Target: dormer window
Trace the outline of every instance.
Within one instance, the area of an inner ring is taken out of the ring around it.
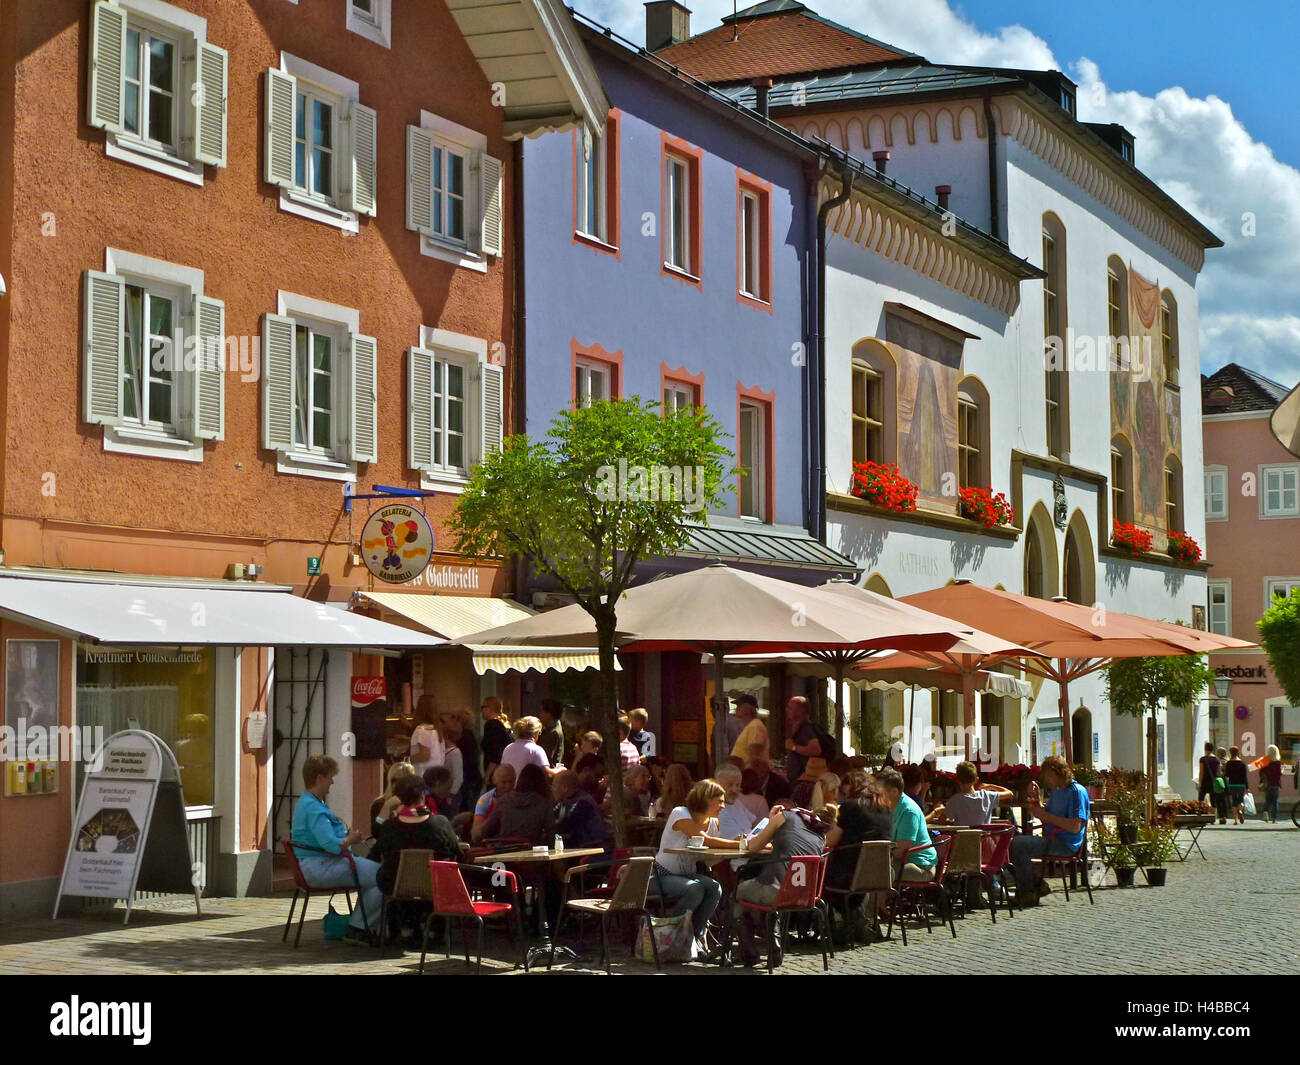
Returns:
[[[1060,92],[1060,105],[1066,112],[1072,116],[1076,116],[1076,97],[1073,89],[1062,84]]]

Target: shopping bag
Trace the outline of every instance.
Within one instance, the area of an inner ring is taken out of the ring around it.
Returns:
[[[1257,812],[1256,806],[1251,792],[1248,789],[1244,794],[1243,805],[1244,811],[1247,816],[1256,816]]]
[[[649,936],[653,935],[660,962],[684,962],[692,960],[694,953],[694,938],[691,913],[687,912],[680,915],[665,917],[652,917],[640,923],[636,944],[636,958],[651,965],[656,960]]]
[[[324,936],[325,940],[340,940],[344,938],[350,921],[350,915],[346,913],[340,913],[335,910],[332,904],[330,904],[328,914],[323,918]]]

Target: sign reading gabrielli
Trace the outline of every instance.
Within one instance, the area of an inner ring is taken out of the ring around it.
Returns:
[[[387,583],[399,584],[411,581],[421,574],[431,559],[434,543],[432,530],[424,513],[403,504],[391,504],[372,513],[362,530],[362,555],[366,566],[372,575]]]

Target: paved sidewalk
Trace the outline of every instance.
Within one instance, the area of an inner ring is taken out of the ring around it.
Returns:
[[[1245,826],[1210,826],[1200,838],[1208,862],[1194,854],[1186,863],[1171,865],[1166,888],[1115,889],[1111,878],[1090,907],[1082,891],[1066,902],[1059,886],[1041,905],[1008,919],[1003,911],[995,927],[984,910],[958,921],[956,941],[945,927],[909,932],[909,947],[896,940],[837,954],[830,972],[874,974],[1125,973],[1191,974],[1236,971],[1244,958],[1300,971],[1293,953],[1277,949],[1300,923],[1300,885],[1297,881],[1300,829],[1253,822]],[[124,928],[121,908],[55,921],[48,919],[0,925],[0,974],[273,973],[287,974],[416,973],[419,954],[377,956],[374,950],[321,938],[322,899],[313,902],[298,950],[280,940],[290,900],[281,898],[203,900],[203,917],[195,917],[192,901],[158,900],[138,909]],[[502,934],[489,935],[485,972],[509,973],[513,946]],[[821,958],[796,947],[780,971],[788,973],[821,973]],[[459,975],[465,972],[463,959],[448,961],[437,954],[426,971]],[[597,948],[582,963],[558,965],[555,972],[595,972]],[[615,964],[615,973],[652,971],[623,955]],[[678,974],[717,974],[717,968],[694,965],[667,967]],[[598,948],[598,934],[593,932],[587,945]]]

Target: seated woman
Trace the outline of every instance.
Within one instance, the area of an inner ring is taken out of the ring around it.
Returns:
[[[390,767],[387,774],[387,790],[373,801],[370,809],[371,827],[371,836],[377,838],[383,823],[389,819],[400,804],[394,789],[395,782],[403,776],[416,776],[413,764],[408,761],[399,761]]]
[[[501,837],[527,840],[530,845],[552,845],[555,832],[554,805],[549,793],[549,775],[541,765],[529,764],[520,771],[513,790],[498,800],[483,826],[483,837],[488,839]]]
[[[339,767],[334,759],[325,755],[310,755],[303,763],[302,776],[305,789],[294,810],[290,840],[301,849],[294,850],[304,877],[311,888],[353,890],[360,884],[359,904],[354,908],[345,938],[349,941],[370,945],[376,944],[383,897],[375,881],[380,864],[365,858],[354,858],[357,878],[355,882],[347,858],[349,848],[366,836],[362,830],[348,830],[325,802]]]
[[[801,809],[786,810],[778,806],[772,809],[766,826],[747,841],[748,851],[761,851],[770,843],[772,847],[771,855],[742,873],[736,892],[737,899],[768,906],[774,902],[789,868],[791,858],[797,855],[821,855],[830,825],[817,814]],[[741,919],[740,947],[742,960],[747,967],[755,966],[759,956],[755,933],[757,915],[736,903],[736,916]],[[780,933],[779,928],[774,931],[774,942],[768,946],[775,954],[773,965],[781,962]]]
[[[652,890],[661,890],[666,900],[673,903],[673,915],[691,911],[693,932],[701,943],[705,931],[722,898],[722,888],[718,881],[699,872],[695,858],[688,854],[673,854],[668,851],[687,848],[690,838],[703,836],[704,846],[740,851],[738,840],[721,838],[716,820],[725,802],[726,789],[715,780],[705,779],[693,785],[682,805],[669,811],[655,860],[656,883],[652,881]]]
[[[424,791],[421,780],[412,774],[397,780],[394,790],[400,803],[395,815],[382,825],[370,857],[379,863],[376,883],[385,896],[391,895],[394,888],[401,851],[409,849],[433,850],[438,860],[460,862],[460,848],[448,819],[440,815],[432,815],[424,802]],[[395,931],[391,939],[396,939],[399,929],[420,929],[423,918],[419,904],[397,903],[390,927]]]
[[[646,767],[639,765],[633,765],[624,769],[623,786],[623,797],[625,812],[628,817],[645,817],[650,815],[651,802],[650,795],[650,774]],[[612,788],[606,795],[605,804],[607,808],[612,800]]]
[[[685,765],[671,763],[666,770],[663,787],[659,796],[651,805],[649,815],[653,817],[663,817],[675,808],[682,805],[693,784],[691,773]]]
[[[893,815],[887,799],[882,791],[865,771],[855,770],[846,775],[840,787],[840,800],[836,825],[827,834],[826,845],[832,852],[827,874],[827,885],[847,890],[851,883],[858,858],[857,845],[867,840],[892,840]]]
[[[578,774],[572,771],[563,771],[552,780],[552,787],[555,799],[555,828],[567,848],[605,847],[607,842],[607,832],[604,820],[599,810],[588,794],[582,790]]]

